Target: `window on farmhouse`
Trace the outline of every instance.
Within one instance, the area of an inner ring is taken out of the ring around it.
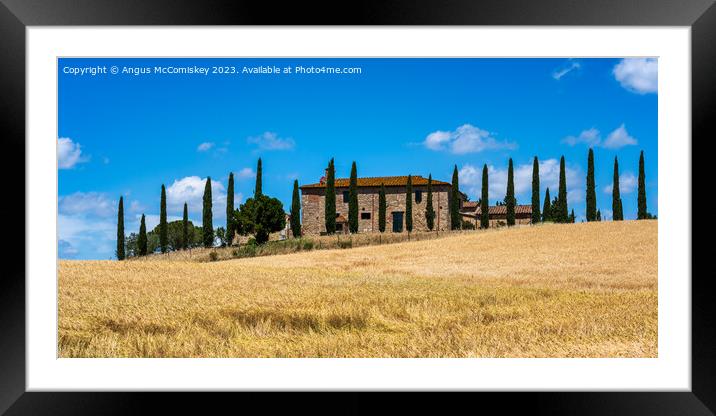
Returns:
[[[343,191],[342,193],[343,201],[344,203],[348,203],[350,198],[349,195],[349,191]]]
[[[415,193],[415,199],[416,203],[421,203],[422,199],[422,191],[420,190],[416,190]]]
[[[371,219],[371,213],[369,212],[362,212],[360,218],[363,220],[367,220]]]

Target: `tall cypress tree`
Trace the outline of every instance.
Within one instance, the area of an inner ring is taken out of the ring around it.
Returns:
[[[329,234],[334,234],[336,227],[336,204],[335,181],[335,176],[334,159],[332,158],[329,162],[326,180],[326,190],[324,202],[325,222],[326,232]]]
[[[612,201],[613,221],[619,221],[623,220],[623,215],[621,199],[620,195],[619,174],[619,170],[617,157],[615,155],[614,168],[613,180]]]
[[[451,228],[453,230],[459,229],[461,224],[460,224],[459,201],[459,183],[457,166],[455,165],[452,177],[451,198],[450,204]]]
[[[182,231],[182,248],[186,250],[189,246],[189,236],[188,213],[188,207],[186,201],[183,208]]]
[[[569,222],[571,223],[575,223],[576,219],[575,213],[574,212],[574,208],[573,210],[572,208],[571,213],[569,216]]]
[[[601,213],[599,209],[598,208],[596,216],[596,220],[597,222],[601,222],[602,218],[601,217]]]
[[[262,162],[261,158],[259,158],[257,164],[256,179],[254,195],[256,197],[260,195],[262,195]]]
[[[292,197],[291,212],[291,228],[294,238],[297,238],[301,236],[301,226],[300,215],[301,203],[300,199],[298,181],[294,179],[293,193]]]
[[[211,178],[207,177],[203,198],[203,213],[202,218],[203,240],[204,246],[208,248],[213,246],[214,236],[212,219],[213,221],[212,206],[212,199]]]
[[[225,233],[227,245],[230,246],[232,245],[234,236],[234,223],[233,219],[234,207],[234,177],[233,172],[231,172],[228,180],[227,195],[226,218],[226,229]]]
[[[138,255],[143,256],[147,255],[147,239],[145,219],[145,215],[142,213],[140,224],[139,234],[137,239]]]
[[[432,177],[430,173],[429,175],[427,187],[427,197],[425,215],[426,220],[426,224],[429,230],[432,231],[434,227],[435,213],[433,206],[432,191]]]
[[[480,228],[486,229],[489,228],[489,194],[488,169],[486,164],[484,164],[482,174],[482,184],[480,205],[481,209]]]
[[[120,197],[118,208],[117,231],[117,244],[116,255],[118,260],[125,260],[125,243],[124,224],[123,201],[123,197]]]
[[[351,233],[357,233],[359,228],[358,215],[358,204],[357,181],[357,169],[355,161],[352,164],[349,185],[349,229]]]
[[[408,233],[412,232],[413,227],[412,204],[413,197],[412,184],[412,177],[410,174],[408,177],[406,189],[405,214],[405,219],[406,229]]]
[[[161,252],[166,253],[168,249],[168,230],[167,219],[166,196],[166,191],[163,183],[161,187],[160,208],[160,213],[159,234]]]
[[[594,173],[594,154],[591,147],[588,154],[588,165],[586,183],[586,219],[588,222],[596,220],[596,195]]]
[[[558,197],[557,218],[553,218],[557,222],[568,222],[568,213],[567,194],[566,183],[565,160],[563,155],[560,160],[560,169],[559,182]]]
[[[543,209],[542,212],[542,220],[543,222],[548,221],[552,221],[552,219],[551,215],[552,209],[550,199],[549,187],[546,190]]]
[[[540,190],[539,169],[539,165],[537,156],[535,156],[533,162],[532,185],[532,224],[540,222],[541,218],[540,209]]]
[[[644,219],[648,218],[645,186],[644,154],[643,149],[640,154],[639,164],[638,183],[638,214],[637,219]]]
[[[515,206],[514,185],[513,161],[510,157],[508,164],[508,172],[507,187],[505,199],[506,209],[506,221],[508,226],[512,226],[515,225]]]
[[[385,231],[386,223],[386,212],[387,208],[385,188],[384,184],[382,184],[379,193],[379,205],[378,222],[379,232],[382,233]]]

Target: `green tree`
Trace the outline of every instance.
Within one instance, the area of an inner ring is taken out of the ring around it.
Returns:
[[[489,228],[489,188],[488,173],[488,169],[486,164],[484,164],[482,174],[482,184],[480,204],[481,213],[480,218],[480,228],[485,229]]]
[[[504,201],[506,206],[506,221],[508,226],[512,226],[515,225],[515,206],[514,185],[513,161],[510,157],[508,164],[508,170],[507,187],[505,199]]]
[[[349,188],[349,211],[348,215],[349,227],[349,231],[352,233],[357,233],[359,228],[358,215],[358,203],[357,180],[357,169],[355,160],[352,165],[350,177]]]
[[[432,177],[430,173],[429,175],[427,187],[427,197],[425,214],[426,222],[428,228],[431,232],[434,227],[434,222],[436,213],[435,213],[433,205],[432,190]]]
[[[233,241],[234,232],[234,228],[232,219],[234,210],[234,177],[233,172],[231,172],[228,180],[227,195],[226,218],[226,230],[225,237],[227,245],[231,245]]]
[[[408,233],[412,232],[413,227],[412,204],[413,197],[412,182],[412,177],[410,174],[408,177],[406,189],[405,214],[405,219],[406,229]]]
[[[188,209],[187,204],[185,201],[183,209],[182,232],[182,241],[181,248],[186,249],[190,246],[189,226],[188,215]]]
[[[335,176],[334,159],[332,158],[329,162],[326,178],[326,191],[324,201],[325,225],[327,234],[334,234],[336,229],[336,204],[335,181]]]
[[[540,207],[540,188],[539,169],[539,165],[537,156],[535,156],[533,163],[532,186],[532,223],[536,223],[540,222],[541,218]]]
[[[257,244],[262,244],[268,241],[270,233],[282,230],[285,226],[285,215],[282,203],[277,199],[262,194],[254,198],[249,198],[234,214],[236,223],[241,225],[239,228],[244,234],[253,234]]]
[[[559,188],[558,191],[558,204],[556,212],[556,215],[553,215],[553,219],[557,222],[568,222],[568,215],[567,192],[566,183],[565,160],[563,155],[560,160]]]
[[[588,222],[596,220],[596,195],[594,173],[594,154],[592,149],[590,147],[588,154],[588,165],[586,183],[586,219]]]
[[[262,162],[261,158],[259,158],[257,164],[256,179],[254,195],[255,197],[262,194]]]
[[[294,180],[293,192],[292,197],[291,214],[291,228],[294,239],[301,237],[301,220],[300,215],[301,203],[300,199],[298,181]]]
[[[574,208],[573,210],[572,208],[571,213],[569,216],[569,222],[571,223],[575,223],[576,221],[576,217],[574,212]]]
[[[214,238],[213,231],[212,197],[211,178],[207,176],[203,198],[203,204],[202,227],[203,231],[202,234],[204,246],[208,248],[213,246]]]
[[[644,154],[643,149],[640,154],[639,164],[638,183],[638,214],[637,219],[647,219],[651,216],[647,211],[647,206],[645,186]]]
[[[612,204],[612,215],[613,221],[619,221],[623,220],[622,202],[620,195],[619,174],[619,170],[617,157],[615,157],[614,166],[613,182],[612,197],[613,197]]]
[[[542,212],[542,220],[543,222],[548,221],[552,221],[551,212],[552,214],[552,209],[550,201],[550,197],[549,188],[546,189],[546,190],[543,209]]]
[[[602,221],[601,214],[600,210],[598,208],[596,215],[596,220],[597,222],[601,222]]]
[[[378,220],[379,232],[382,233],[385,231],[386,225],[386,210],[387,208],[385,186],[382,183],[379,193],[379,207]]]
[[[189,247],[198,247],[203,245],[203,228],[194,226],[192,222],[188,220],[187,229],[187,240],[184,239],[184,227],[185,225],[183,220],[177,220],[167,223],[167,247],[168,251],[174,251],[182,249],[185,244]],[[159,224],[153,230],[147,233],[148,254],[153,252],[159,247]]]
[[[143,256],[147,255],[147,237],[145,220],[145,216],[146,215],[142,214],[140,222],[140,226],[139,233],[137,240],[137,247],[139,256]]]
[[[159,222],[160,230],[159,237],[161,252],[166,254],[167,250],[167,219],[166,196],[166,191],[163,183],[161,187],[160,210],[160,224]]]
[[[460,219],[461,219],[459,211],[459,183],[457,166],[455,164],[452,178],[450,207],[451,229],[454,230],[460,229],[461,223]]]
[[[120,197],[118,208],[117,233],[117,244],[116,255],[118,260],[124,260],[126,256],[125,253],[125,241],[124,224],[123,201],[123,197]]]

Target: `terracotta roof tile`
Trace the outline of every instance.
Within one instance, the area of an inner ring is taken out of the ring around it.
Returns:
[[[489,206],[488,211],[489,215],[504,215],[507,213],[507,209],[506,205],[501,205],[497,206]],[[515,205],[515,214],[532,214],[532,209],[531,205]],[[479,204],[474,211],[474,215],[481,215],[481,209]]]
[[[357,178],[357,183],[358,187],[375,187],[383,184],[387,187],[394,186],[406,186],[407,182],[408,176],[387,176],[383,177],[369,177]],[[335,178],[335,188],[345,188],[349,187],[350,179],[348,178]],[[419,185],[427,185],[428,179],[421,176],[412,176],[412,183],[414,186]],[[319,183],[307,184],[300,187],[302,189],[321,188],[325,188],[325,183]],[[446,185],[451,186],[450,183],[432,179],[432,185]]]

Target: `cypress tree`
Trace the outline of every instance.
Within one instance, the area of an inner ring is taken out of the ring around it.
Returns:
[[[601,217],[601,213],[599,209],[598,208],[596,215],[596,220],[597,222],[601,222],[602,218]]]
[[[507,187],[505,199],[506,209],[506,221],[508,226],[511,226],[515,225],[515,204],[514,187],[513,166],[513,162],[510,157],[508,164],[508,172]]]
[[[160,247],[162,253],[166,253],[168,249],[168,231],[167,220],[166,197],[166,191],[163,183],[161,188],[160,209],[160,222],[159,227]]]
[[[588,222],[596,220],[596,195],[594,173],[594,156],[593,151],[590,147],[588,155],[588,165],[586,183],[586,219]]]
[[[643,149],[640,154],[639,164],[638,183],[638,214],[637,219],[644,219],[648,218],[645,186],[644,156]]]
[[[182,248],[186,250],[189,246],[189,236],[188,213],[188,207],[185,201],[183,209],[182,232]]]
[[[425,212],[426,224],[429,230],[432,231],[434,227],[435,213],[433,206],[432,193],[432,177],[430,173],[428,180],[426,208]]]
[[[543,222],[548,221],[552,221],[552,219],[551,215],[552,209],[550,201],[550,197],[549,188],[546,189],[546,190],[543,209],[542,212],[542,220]]]
[[[117,233],[117,244],[116,255],[118,260],[125,260],[125,243],[124,224],[123,201],[123,197],[120,197],[118,208]]]
[[[541,218],[540,209],[540,189],[539,170],[539,166],[538,159],[535,155],[533,163],[532,186],[532,224],[540,222]]]
[[[623,216],[619,184],[619,173],[618,162],[617,157],[615,157],[614,166],[613,183],[612,198],[613,196],[612,205],[613,216],[613,221],[619,221],[623,220]]]
[[[379,207],[378,220],[379,232],[382,233],[385,231],[386,223],[386,211],[387,209],[386,196],[384,184],[382,184],[379,193]]]
[[[480,205],[481,207],[480,228],[486,229],[489,228],[489,199],[488,176],[488,169],[485,163],[483,167],[482,178],[482,184]]]
[[[234,224],[233,220],[234,206],[234,177],[233,172],[231,172],[228,180],[227,195],[226,218],[226,231],[225,233],[227,245],[230,246],[232,245],[234,234]]]
[[[459,186],[458,173],[457,166],[455,165],[452,177],[451,198],[450,205],[451,227],[452,231],[460,228],[459,199]]]
[[[324,202],[325,222],[326,232],[329,234],[334,234],[336,227],[336,203],[334,158],[333,157],[329,162],[326,180],[326,190]]]
[[[294,181],[291,210],[291,228],[294,238],[297,238],[301,236],[301,230],[300,211],[301,205],[299,192],[298,181],[294,179]]]
[[[569,222],[571,223],[575,223],[576,219],[575,213],[573,208],[569,217]]]
[[[147,255],[147,239],[145,219],[145,215],[142,214],[140,225],[139,233],[137,241],[138,251],[138,256],[143,256]]]
[[[557,218],[553,218],[558,222],[568,222],[568,218],[567,193],[566,184],[565,161],[564,156],[562,156],[560,160],[560,169],[559,182],[558,197]]]
[[[413,227],[412,206],[413,193],[412,190],[412,176],[409,174],[406,189],[405,214],[405,221],[406,229],[408,233],[412,232]]]
[[[256,197],[260,195],[262,195],[262,162],[261,158],[259,158],[257,163],[256,180],[254,196]]]
[[[350,177],[349,188],[349,229],[351,233],[357,233],[359,228],[358,215],[358,204],[357,181],[357,169],[355,160],[352,165]]]
[[[203,198],[203,214],[202,218],[203,240],[204,246],[208,248],[213,246],[214,235],[212,219],[212,201],[211,178],[207,177]]]

